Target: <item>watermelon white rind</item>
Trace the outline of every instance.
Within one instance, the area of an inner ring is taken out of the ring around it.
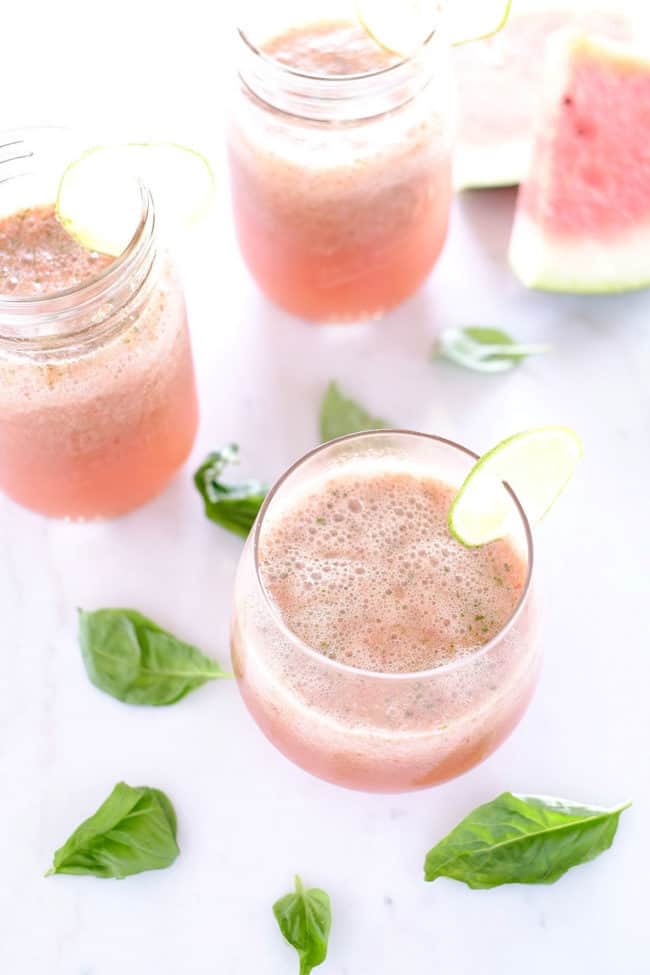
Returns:
[[[614,243],[588,239],[572,244],[549,235],[523,213],[516,216],[510,243],[509,264],[520,282],[528,288],[542,291],[577,294],[605,294],[638,290],[650,287],[650,222],[643,228]]]
[[[547,291],[592,294],[630,291],[650,287],[650,56],[618,42],[568,32],[554,37],[548,56],[544,104],[538,122],[529,173],[520,188],[508,258],[515,274],[526,287]]]

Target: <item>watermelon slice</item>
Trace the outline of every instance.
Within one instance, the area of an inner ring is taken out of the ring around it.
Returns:
[[[547,62],[547,87],[544,106],[538,122],[530,172],[520,189],[510,247],[510,262],[517,276],[527,286],[544,290],[586,293],[625,291],[650,285],[650,58],[625,44],[571,33],[555,38]]]
[[[542,97],[545,45],[553,33],[569,25],[583,33],[595,33],[622,40],[630,39],[632,31],[630,20],[621,9],[593,11],[579,11],[575,0],[562,4],[562,0],[549,0],[544,4],[514,0],[511,16],[503,30],[489,39],[454,49],[453,56],[458,90],[459,124],[454,166],[454,181],[457,189],[464,189],[514,185],[520,182],[527,170],[535,116]]]

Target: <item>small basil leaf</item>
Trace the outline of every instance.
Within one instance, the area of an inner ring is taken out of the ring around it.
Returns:
[[[208,657],[195,647],[179,640],[137,611],[126,609],[101,609],[93,612],[79,611],[79,633],[82,656],[88,677],[96,687],[119,700],[129,704],[162,706],[174,703],[196,688],[210,680],[228,676],[216,661]]]
[[[93,816],[82,822],[62,847],[55,852],[52,866],[46,875],[59,874],[91,875],[103,878],[120,878],[146,871],[166,868],[174,862],[179,852],[176,840],[177,825],[175,812],[169,798],[159,790],[147,787],[132,787],[122,782],[117,784],[109,796]]]
[[[386,428],[390,426],[386,421],[370,414],[358,402],[343,395],[336,382],[330,382],[322,399],[320,414],[320,438],[323,443],[345,435],[369,430]]]
[[[514,340],[504,331],[493,327],[481,326],[468,326],[462,329],[450,329],[446,332],[460,332],[478,344],[490,346],[495,345],[515,345]]]
[[[221,481],[221,477],[226,467],[230,464],[238,462],[238,445],[233,443],[209,454],[194,476],[194,482],[204,501],[205,515],[222,527],[245,538],[249,533],[268,490],[264,484],[256,480],[251,480],[235,484],[226,484]]]
[[[430,882],[442,876],[460,881],[475,889],[484,889],[510,883],[543,884],[553,883],[571,868],[595,858],[612,845],[621,812],[628,807],[629,803],[610,810],[584,806],[569,801],[544,797],[516,795],[506,792],[489,802],[476,808],[428,853],[425,862],[425,879]]]
[[[273,911],[284,938],[298,952],[300,964],[299,975],[307,975],[326,959],[331,923],[331,914],[330,899],[326,892],[318,888],[304,889],[299,876],[295,877],[295,893],[291,893],[279,899],[273,906]]]
[[[527,357],[549,351],[549,345],[533,344],[519,344],[504,331],[490,327],[475,326],[462,328],[448,328],[441,333],[434,349],[434,357],[444,357],[459,365],[476,371],[495,372],[508,370]]]

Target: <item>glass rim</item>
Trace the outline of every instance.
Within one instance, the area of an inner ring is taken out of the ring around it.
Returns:
[[[374,438],[387,435],[431,441],[460,452],[477,462],[481,455],[449,438],[401,428],[384,428],[345,435],[318,445],[303,455],[286,469],[269,490],[261,507],[255,523],[253,538],[253,555],[256,580],[275,623],[292,645],[296,645],[314,660],[342,674],[390,681],[397,680],[431,679],[471,665],[488,654],[504,639],[519,618],[527,601],[531,587],[534,559],[534,544],[531,526],[524,509],[516,494],[507,482],[502,482],[514,505],[523,526],[527,551],[527,574],[521,594],[508,619],[489,641],[458,659],[425,670],[396,672],[378,671],[361,668],[327,657],[317,651],[290,629],[262,579],[259,556],[260,538],[266,515],[273,500],[290,477],[306,462],[336,444]]]
[[[40,303],[55,301],[60,298],[68,298],[93,287],[100,283],[114,272],[118,271],[131,256],[136,249],[146,227],[149,207],[149,193],[143,183],[138,179],[143,206],[138,224],[126,248],[104,269],[76,284],[59,290],[31,295],[21,294],[17,295],[0,291],[0,314],[5,310],[3,306],[20,308],[34,305],[34,311],[38,313]]]
[[[141,209],[138,223],[128,244],[121,254],[115,256],[108,266],[78,283],[62,289],[36,294],[15,294],[0,291],[0,341],[22,347],[31,340],[45,347],[49,340],[63,341],[72,338],[80,338],[95,327],[55,331],[34,337],[28,335],[29,323],[21,336],[3,330],[2,317],[16,316],[37,322],[79,312],[88,304],[104,299],[111,288],[121,284],[134,265],[144,258],[154,238],[156,219],[153,197],[145,183],[136,176],[141,202]],[[27,126],[20,128],[0,131],[0,149],[19,144],[31,134],[76,135],[78,130],[65,126]],[[29,176],[30,172],[23,172],[0,179],[0,183],[9,183]],[[3,166],[23,157],[12,157],[7,159],[0,158],[0,175]],[[23,158],[35,160],[35,170],[38,171],[37,152],[31,151]]]
[[[277,71],[279,77],[284,76],[310,82],[322,83],[327,86],[332,83],[333,88],[346,82],[353,83],[367,80],[389,78],[398,70],[416,62],[434,40],[438,39],[440,32],[437,26],[426,36],[415,51],[406,56],[395,55],[398,59],[395,63],[371,71],[344,75],[326,74],[319,74],[297,69],[278,60],[265,52],[255,43],[251,39],[243,27],[236,27],[236,33],[249,51],[272,69]]]

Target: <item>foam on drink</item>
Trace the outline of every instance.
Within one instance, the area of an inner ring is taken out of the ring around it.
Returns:
[[[518,602],[528,571],[508,540],[473,549],[465,548],[448,534],[447,515],[455,490],[438,480],[401,472],[363,472],[327,480],[283,512],[263,536],[260,552],[260,568],[264,584],[290,630],[311,647],[330,658],[365,670],[408,673],[432,668],[466,654],[485,644],[504,627]]]
[[[368,33],[358,22],[338,20],[296,27],[273,37],[263,43],[262,48],[265,54],[293,69],[317,76],[339,76],[362,75],[381,70],[399,62],[400,58],[374,42]]]
[[[82,246],[65,230],[56,217],[54,205],[49,204],[23,209],[0,219],[0,294],[27,296],[51,295],[84,283],[99,274],[113,263],[114,258],[88,250]]]
[[[56,307],[63,294],[93,283],[104,273],[109,275],[116,259],[84,249],[60,224],[51,203],[16,211],[0,218],[0,299],[31,299],[40,305],[54,344],[30,353],[1,341],[4,321],[0,320],[0,489],[20,503],[50,516],[77,518],[109,517],[128,511],[152,497],[163,488],[189,453],[197,425],[197,406],[192,359],[182,288],[169,258],[163,252],[138,287],[132,273],[127,283],[113,284],[99,301],[81,301],[72,318],[66,314],[57,318]],[[55,341],[73,322],[79,333],[60,348]],[[94,341],[91,333],[95,327],[100,332]]]

